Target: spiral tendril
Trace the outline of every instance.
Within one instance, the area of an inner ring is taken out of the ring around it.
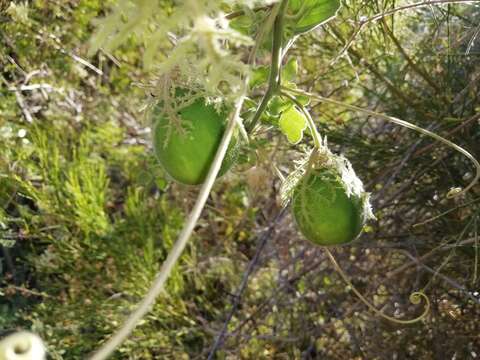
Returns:
[[[329,259],[346,284],[350,287],[357,297],[371,310],[376,314],[381,317],[392,322],[400,324],[412,324],[418,322],[422,320],[428,315],[430,308],[430,302],[428,298],[424,293],[420,291],[414,292],[410,294],[409,299],[412,304],[416,305],[420,304],[422,298],[425,302],[424,311],[420,315],[412,319],[404,320],[406,319],[398,319],[394,317],[388,315],[378,309],[357,290],[343,270],[341,268],[333,255],[328,248],[324,248],[325,251]]]

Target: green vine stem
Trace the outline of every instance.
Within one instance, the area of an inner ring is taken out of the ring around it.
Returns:
[[[255,66],[256,55],[261,43],[263,42],[265,36],[272,28],[277,17],[280,7],[280,3],[277,3],[272,9],[269,15],[266,20],[259,29],[255,39],[255,44],[250,52],[248,60],[248,64]]]
[[[224,158],[240,113],[246,94],[245,88],[243,94],[239,97],[231,114],[225,131],[218,149],[205,181],[201,188],[195,204],[174,245],[170,251],[160,270],[157,274],[150,289],[142,300],[138,305],[136,310],[130,315],[122,326],[99,350],[90,357],[90,360],[103,360],[108,358],[123,341],[127,338],[139,322],[150,310],[156,299],[162,292],[166,281],[169,277],[175,265],[180,257],[201,214],[212,188],[219,171]]]
[[[379,310],[357,290],[343,270],[341,268],[333,255],[328,248],[324,247],[323,248],[335,269],[340,275],[344,281],[352,290],[359,299],[370,309],[379,316],[387,320],[400,324],[411,324],[419,321],[426,317],[429,312],[430,306],[430,302],[427,296],[422,292],[415,292],[410,295],[410,301],[414,304],[419,304],[422,298],[424,299],[426,305],[422,314],[413,319],[405,320],[395,318],[386,314]],[[316,149],[321,149],[325,146],[313,120],[309,112],[298,100],[283,89],[282,90],[281,94],[291,100],[300,109],[307,119],[307,122],[314,140],[314,145]],[[316,158],[313,155],[311,159]]]
[[[335,258],[331,252],[328,248],[324,247],[324,251],[325,251],[329,259],[346,284],[347,284],[359,299],[371,310],[376,314],[381,317],[392,322],[400,324],[412,324],[416,322],[420,321],[425,318],[428,314],[430,309],[430,302],[427,296],[422,292],[413,292],[409,298],[411,303],[416,305],[421,303],[420,302],[423,297],[425,303],[425,307],[423,312],[417,317],[413,319],[406,320],[400,319],[395,318],[386,314],[379,310],[356,289],[353,285],[348,277],[341,268],[337,262]]]
[[[452,188],[447,194],[447,198],[450,198],[462,195],[468,191],[477,183],[480,178],[480,164],[473,155],[472,155],[466,150],[454,143],[430,131],[403,120],[380,113],[365,109],[352,105],[347,104],[339,101],[327,98],[297,89],[293,89],[282,87],[282,91],[308,96],[321,102],[333,104],[343,107],[347,109],[360,112],[392,122],[396,124],[410,129],[431,137],[440,142],[456,150],[468,158],[473,164],[476,170],[476,174],[474,178],[464,189],[456,188]]]
[[[251,121],[246,126],[247,133],[250,133],[255,127],[273,95],[277,92],[280,82],[280,78],[282,62],[282,49],[283,35],[284,19],[287,3],[288,5],[288,0],[283,0],[279,5],[278,14],[275,19],[273,32],[272,55],[272,63],[269,78],[268,87]]]

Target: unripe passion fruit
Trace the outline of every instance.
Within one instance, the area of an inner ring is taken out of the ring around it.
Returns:
[[[305,237],[316,244],[321,245],[335,245],[347,243],[353,240],[360,232],[363,226],[364,220],[362,202],[360,198],[354,195],[347,196],[345,189],[340,180],[327,172],[313,171],[301,180],[295,189],[293,195],[292,209],[294,217],[299,228]]]
[[[156,115],[154,131],[154,148],[156,156],[166,172],[176,181],[184,184],[195,185],[203,183],[213,160],[226,127],[226,119],[229,114],[225,111],[220,113],[211,105],[206,104],[204,99],[198,99],[191,104],[181,109],[178,113],[184,131],[179,131],[171,128],[174,126],[167,115]],[[218,176],[223,175],[234,163],[238,154],[237,137],[233,136],[222,165]]]
[[[297,182],[292,193],[292,212],[299,229],[306,238],[317,245],[325,246],[345,244],[354,240],[360,233],[367,219],[373,217],[368,198],[368,194],[363,191],[363,186],[346,159],[328,152],[328,161],[319,166],[311,166]]]

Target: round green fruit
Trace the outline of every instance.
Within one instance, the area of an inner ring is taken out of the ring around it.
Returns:
[[[339,245],[351,242],[358,236],[362,229],[366,219],[364,207],[366,199],[353,193],[349,196],[341,177],[332,170],[320,169],[311,169],[298,183],[293,191],[292,204],[292,212],[299,229],[306,238],[317,245],[326,246]]]
[[[154,148],[156,156],[164,169],[174,180],[182,184],[195,185],[203,183],[210,168],[226,127],[226,119],[229,114],[225,111],[220,113],[211,105],[207,105],[204,99],[197,99],[194,103],[181,109],[178,113],[184,132],[171,128],[174,126],[168,117],[157,112],[154,129]],[[218,176],[222,176],[234,163],[238,154],[237,137],[233,136],[222,165]]]

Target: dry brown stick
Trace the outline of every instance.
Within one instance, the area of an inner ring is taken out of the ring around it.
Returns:
[[[331,66],[339,60],[349,49],[352,45],[356,38],[364,29],[368,24],[372,23],[399,12],[407,11],[412,9],[425,7],[433,5],[452,4],[470,4],[479,3],[479,0],[433,0],[429,1],[426,1],[410,4],[389,10],[375,15],[366,20],[361,22],[359,26],[354,32],[346,43],[342,49],[332,61],[329,66]]]
[[[383,82],[386,86],[397,98],[402,100],[405,104],[414,109],[423,117],[431,119],[433,117],[424,111],[416,104],[412,100],[412,96],[404,93],[388,78],[373,64],[365,59],[362,55],[353,48],[349,47],[348,50],[348,54],[353,55],[354,58],[362,62],[363,66],[367,69],[377,78]],[[338,38],[341,43],[345,43],[345,40],[337,29],[331,26],[332,33]]]
[[[270,223],[270,225],[259,240],[256,251],[254,256],[248,265],[246,270],[244,273],[242,281],[238,290],[234,297],[234,301],[220,332],[218,334],[209,354],[208,359],[212,359],[218,349],[222,344],[226,335],[229,324],[240,303],[243,294],[248,284],[248,280],[260,258],[260,255],[277,224],[283,217],[286,213],[286,207],[284,207]]]
[[[10,285],[6,285],[8,286],[4,289],[7,293],[9,289],[12,289],[19,292],[23,295],[23,294],[27,293],[31,295],[36,296],[47,298],[51,298],[53,297],[45,293],[30,289],[20,286]]]
[[[28,123],[33,123],[33,118],[31,114],[24,101],[24,99],[20,92],[21,91],[15,90],[14,93],[15,93],[16,101],[21,110],[23,115],[25,119]]]
[[[412,261],[402,265],[396,269],[387,273],[386,276],[387,279],[391,278],[397,275],[402,273],[407,269],[417,263],[416,261]],[[431,250],[425,254],[419,257],[417,261],[423,262],[433,256],[436,252],[444,247],[444,245],[439,245]]]
[[[389,27],[384,19],[382,19],[383,26],[385,31],[400,52],[403,56],[411,68],[422,78],[434,89],[437,94],[441,93],[441,88],[424,70],[420,68],[420,66],[415,63],[407,53],[398,40],[391,29]]]
[[[447,138],[455,134],[467,126],[475,122],[475,121],[480,119],[480,113],[474,115],[446,133],[445,137]],[[419,156],[423,154],[430,149],[438,144],[438,142],[433,142],[416,151],[413,155],[414,157]]]
[[[407,256],[413,262],[436,276],[437,276],[464,294],[469,298],[475,302],[475,303],[480,304],[480,300],[475,297],[463,286],[457,282],[426,265],[415,257],[409,252],[405,250],[400,251]]]
[[[469,125],[473,123],[480,118],[480,113],[476,114],[463,122],[453,129],[447,132],[445,136],[447,138],[457,133],[464,128]],[[376,183],[380,179],[386,176],[386,174],[390,172],[392,168],[397,168],[401,164],[402,160],[397,160],[390,165],[385,167],[385,170],[383,171],[368,184],[367,187],[372,184]],[[435,141],[415,151],[409,158],[415,157],[415,158],[422,155],[435,146],[439,143]]]

